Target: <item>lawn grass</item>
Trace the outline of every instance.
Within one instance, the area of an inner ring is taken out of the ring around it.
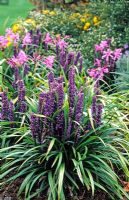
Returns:
[[[26,17],[27,15],[29,10],[33,9],[33,5],[27,0],[9,0],[9,5],[0,5],[0,34],[3,34],[5,30],[5,28],[10,26],[17,18],[22,17]]]

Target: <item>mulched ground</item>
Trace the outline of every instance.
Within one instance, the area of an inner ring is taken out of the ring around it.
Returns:
[[[21,184],[23,180],[24,179],[17,179],[17,180],[12,183],[14,184],[9,184],[4,187],[5,188],[0,188],[0,200],[26,200],[23,194],[23,197],[17,197],[17,194],[19,187]],[[99,190],[97,191],[94,197],[91,197],[91,192],[87,192],[85,189],[81,188],[80,189],[79,194],[76,196],[70,192],[70,188],[66,193],[67,195],[66,200],[111,200],[108,195],[104,192]],[[31,200],[47,200],[47,197],[42,195],[42,197],[38,198],[34,198]],[[128,200],[125,198],[123,198],[123,200]],[[8,178],[11,174],[7,176]],[[117,199],[115,200],[120,200],[118,199]]]
[[[17,193],[20,183],[21,185],[22,180],[18,180],[16,181],[12,184],[6,185],[7,186],[1,189],[0,190],[0,200],[25,200],[24,197],[17,197]],[[101,191],[98,191],[93,198],[92,196],[91,198],[91,193],[85,193],[87,192],[82,190],[82,192],[79,192],[81,193],[77,195],[79,196],[73,196],[73,194],[70,194],[70,191],[67,197],[67,200],[111,200],[108,196],[108,195]],[[35,199],[35,198],[32,200],[46,200],[48,199],[44,196]]]

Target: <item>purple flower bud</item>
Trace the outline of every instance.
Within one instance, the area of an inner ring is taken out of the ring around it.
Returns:
[[[129,45],[127,44],[125,44],[124,47],[125,50],[129,48]]]
[[[56,119],[57,123],[56,124],[56,129],[58,133],[58,134],[62,134],[64,127],[64,115],[62,110],[61,110],[63,106],[64,100],[64,93],[63,84],[59,84],[59,85],[56,90],[57,92],[57,109],[60,110],[60,111]]]
[[[57,43],[56,45],[56,52],[57,60],[59,60],[59,47]]]
[[[54,83],[54,76],[53,72],[51,72],[48,74],[48,78],[49,86],[50,88],[50,85],[53,81]]]
[[[92,103],[92,108],[91,108],[93,120],[96,116],[97,104],[97,97],[95,96],[93,96]]]
[[[18,55],[18,51],[16,46],[13,47],[14,56],[16,57]]]
[[[37,29],[37,36],[39,44],[40,44],[41,40],[42,34],[40,30],[41,29]]]
[[[14,120],[14,106],[12,102],[10,100],[9,105],[9,107],[8,118],[10,122],[13,122]],[[13,129],[14,125],[13,124],[10,125]]]
[[[36,48],[39,43],[37,35],[34,35],[33,38],[33,43],[35,46]]]
[[[60,64],[64,67],[66,60],[66,51],[63,49],[60,53]]]
[[[31,114],[30,121],[30,127],[32,135],[33,138],[35,139],[40,136],[38,134],[39,132],[39,118],[33,114]]]
[[[43,114],[46,116],[50,117],[54,111],[54,106],[55,98],[55,94],[53,91],[51,92],[46,93],[45,103],[44,108]]]
[[[81,54],[82,53],[78,52],[74,62],[74,65],[77,65],[79,60],[81,56]]]
[[[9,103],[6,92],[3,92],[2,95],[2,107],[1,116],[2,120],[8,120],[8,115],[9,107]]]
[[[80,65],[79,63],[79,72],[81,73],[82,72],[83,62],[83,58],[81,57],[79,61]]]
[[[18,85],[18,100],[20,101],[24,101],[25,99],[25,89],[24,82],[21,80],[19,80]]]
[[[25,101],[25,88],[23,80],[19,80],[18,85],[18,97],[19,111],[23,113],[26,112],[27,108],[27,105]]]
[[[75,70],[72,66],[69,71],[68,77],[69,79],[69,95],[70,107],[73,107],[74,105],[74,99],[76,95],[76,91],[75,78]]]
[[[70,52],[68,55],[67,59],[68,61],[68,65],[73,64],[74,58],[74,52]]]
[[[64,78],[65,77],[61,76],[57,78],[57,82],[60,84],[61,83],[63,83],[64,79]]]
[[[26,64],[24,64],[24,76],[25,76],[29,73],[30,69],[30,66]]]
[[[101,104],[99,104],[98,107],[96,117],[96,125],[97,127],[101,125],[102,124],[101,120],[102,116],[103,105]]]
[[[64,69],[65,73],[67,72],[68,68],[68,63],[69,63],[68,59],[67,59],[64,65]]]
[[[33,30],[30,30],[29,32],[32,37],[33,34]]]
[[[19,112],[24,113],[25,113],[27,109],[27,105],[25,101],[21,101],[19,104]]]

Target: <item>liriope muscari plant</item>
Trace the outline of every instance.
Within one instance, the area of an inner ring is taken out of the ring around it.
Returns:
[[[40,94],[36,111],[30,114],[28,126],[20,140],[11,146],[0,149],[0,156],[3,163],[0,172],[0,180],[1,186],[18,178],[22,178],[22,182],[18,192],[18,198],[24,191],[25,199],[32,199],[35,197],[41,196],[45,193],[48,200],[54,200],[58,199],[65,200],[69,191],[73,195],[78,193],[80,187],[87,191],[91,190],[92,197],[97,188],[101,189],[108,193],[111,198],[115,200],[117,198],[122,199],[124,195],[128,198],[127,194],[123,189],[120,183],[120,179],[115,172],[114,169],[124,171],[125,176],[129,177],[127,154],[128,154],[126,149],[127,143],[123,138],[118,127],[111,127],[106,121],[105,125],[102,115],[104,108],[99,98],[100,93],[99,84],[97,81],[94,87],[94,95],[90,95],[87,87],[80,84],[75,81],[75,68],[71,67],[68,76],[68,82],[65,82],[64,77],[55,78],[51,71],[48,75],[48,81],[49,87],[48,91],[44,91]],[[87,112],[89,105],[88,101],[90,102],[91,111],[90,120]],[[5,179],[7,174],[11,173],[11,171],[15,174]]]

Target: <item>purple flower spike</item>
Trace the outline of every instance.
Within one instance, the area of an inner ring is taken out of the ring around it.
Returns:
[[[102,116],[103,105],[101,104],[99,104],[98,107],[96,117],[96,125],[97,127],[101,125],[102,124],[101,120]]]
[[[61,110],[59,114],[57,117],[56,130],[59,132],[58,135],[61,131],[61,134],[64,128],[64,115],[62,110],[60,109],[62,109],[64,101],[64,93],[63,84],[59,84],[59,86],[58,86],[56,91],[57,91],[58,98],[57,101],[57,106],[58,110]]]
[[[27,109],[27,105],[25,101],[21,101],[23,102],[20,102],[20,107],[19,111],[22,113],[25,113]]]
[[[20,101],[24,101],[25,99],[25,88],[24,83],[21,79],[18,83],[18,100]]]
[[[2,109],[1,116],[2,120],[7,120],[8,118],[9,104],[9,103],[6,92],[3,92],[2,95]]]
[[[32,114],[30,118],[30,125],[32,136],[35,140],[38,136],[39,128],[39,118],[33,114]]]
[[[97,97],[95,96],[93,96],[92,103],[91,111],[92,113],[92,117],[94,121],[94,124],[96,122],[96,118],[97,106]]]
[[[24,83],[21,79],[18,83],[18,97],[19,107],[19,111],[23,113],[26,112],[27,108],[27,106],[25,100],[25,88]]]
[[[54,83],[54,76],[53,72],[50,72],[48,75],[49,89],[51,84],[53,81]]]
[[[81,53],[79,52],[78,52],[74,62],[74,65],[77,65],[80,57],[81,57]]]
[[[50,117],[54,111],[54,107],[55,97],[55,93],[53,92],[49,92],[47,93],[46,94],[45,103],[44,108],[44,112],[42,113],[46,116]]]
[[[69,76],[68,74],[69,78],[69,95],[70,107],[74,107],[74,100],[76,93],[75,77],[75,70],[72,66],[69,71]]]
[[[79,72],[81,73],[82,72],[83,62],[83,58],[81,57],[79,61],[80,65],[79,63]]]
[[[9,105],[9,107],[8,118],[10,122],[13,122],[14,120],[14,106],[12,102],[10,100]],[[13,129],[14,125],[13,124],[10,125]]]
[[[60,64],[64,67],[65,66],[66,58],[66,53],[64,49],[60,52]]]
[[[56,43],[56,55],[58,61],[59,59],[59,47]]]
[[[30,66],[26,64],[24,64],[24,76],[25,76],[29,73],[30,69]]]
[[[74,56],[74,52],[70,52],[68,55],[67,60],[68,58],[68,65],[73,64]]]
[[[64,77],[63,76],[59,76],[61,77],[57,78],[57,82],[60,84],[61,83],[63,83],[64,79]]]
[[[42,93],[41,95],[40,93],[39,99],[38,110],[39,114],[43,114],[43,110],[45,102],[46,97],[46,93]]]

